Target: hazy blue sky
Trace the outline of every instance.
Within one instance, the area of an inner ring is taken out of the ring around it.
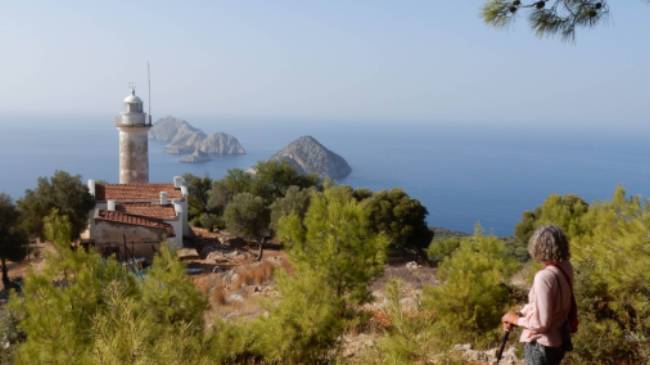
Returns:
[[[140,94],[144,94],[146,60],[150,60],[153,74],[153,103],[155,114],[198,115],[248,119],[387,121],[468,121],[484,123],[554,123],[577,126],[595,124],[635,128],[650,123],[650,5],[640,0],[612,0],[612,20],[592,31],[581,31],[574,46],[555,39],[539,39],[528,30],[523,19],[511,30],[499,31],[485,26],[480,17],[481,0],[389,1],[372,0],[324,1],[247,0],[243,1],[4,1],[0,2],[0,114],[108,114],[117,112],[130,80],[138,83]]]

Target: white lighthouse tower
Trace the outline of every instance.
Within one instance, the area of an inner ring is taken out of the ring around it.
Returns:
[[[149,183],[148,139],[148,131],[151,126],[151,119],[148,120],[147,114],[143,112],[143,102],[135,93],[135,87],[130,88],[131,93],[124,100],[124,110],[116,121],[116,125],[119,132],[119,180],[120,184],[140,183]]]

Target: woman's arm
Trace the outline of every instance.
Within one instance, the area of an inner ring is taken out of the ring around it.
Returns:
[[[535,277],[533,285],[534,295],[534,302],[530,303],[521,317],[518,317],[514,324],[520,326],[537,333],[544,333],[547,329],[551,327],[551,320],[553,297],[553,292],[552,279],[553,273],[546,270],[541,270]]]

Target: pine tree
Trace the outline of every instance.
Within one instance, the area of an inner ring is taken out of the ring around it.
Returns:
[[[173,252],[164,246],[144,278],[137,277],[112,258],[103,259],[94,250],[70,249],[71,224],[68,219],[54,211],[45,221],[45,231],[49,240],[55,243],[56,251],[46,256],[46,267],[41,273],[31,272],[26,276],[22,297],[12,296],[9,307],[19,320],[18,328],[27,338],[17,347],[15,359],[18,364],[210,364],[205,346],[203,316],[207,307],[207,301],[187,277],[183,266]]]
[[[509,301],[509,292],[506,284],[518,265],[507,253],[504,243],[496,237],[483,235],[479,226],[474,236],[464,239],[451,256],[443,260],[436,274],[442,283],[437,286],[426,288],[423,299],[425,308],[436,313],[436,330],[449,344],[475,341],[482,345],[496,337],[501,317]]]
[[[572,259],[576,274],[576,292],[581,320],[581,326],[574,341],[576,350],[571,354],[571,359],[578,363],[595,363],[606,359],[613,362],[642,363],[650,361],[650,354],[647,350],[650,339],[650,269],[650,202],[636,196],[628,197],[622,187],[618,187],[611,201],[594,203],[581,220],[582,227],[589,227],[585,232],[571,240]]]
[[[288,249],[292,261],[299,267],[310,268],[324,274],[326,283],[332,287],[338,298],[346,297],[352,303],[363,302],[369,298],[368,287],[370,281],[382,273],[388,239],[385,235],[376,233],[370,225],[369,214],[362,204],[354,199],[350,190],[343,187],[331,187],[320,193],[314,193],[311,198],[311,203],[303,221],[296,214],[280,219],[278,236]]]
[[[291,276],[284,274],[278,275],[277,283],[281,298],[279,302],[270,306],[268,317],[260,319],[254,324],[253,328],[256,335],[256,340],[251,347],[262,356],[267,364],[312,364],[327,363],[333,355],[332,349],[337,344],[337,340],[344,331],[346,322],[340,314],[342,304],[335,292],[328,284],[327,277],[317,271],[306,268],[302,268]]]

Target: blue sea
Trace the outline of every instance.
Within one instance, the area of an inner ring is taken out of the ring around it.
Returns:
[[[470,124],[411,122],[394,123],[298,121],[229,121],[222,118],[183,118],[207,132],[222,131],[236,136],[248,151],[248,155],[221,158],[202,164],[185,164],[178,162],[178,156],[164,154],[162,143],[150,143],[150,172],[152,181],[167,182],[175,175],[186,173],[221,178],[230,168],[247,168],[267,158],[293,140],[304,135],[312,135],[327,147],[343,156],[353,168],[352,174],[340,183],[377,190],[398,187],[421,201],[428,208],[430,225],[468,232],[479,222],[486,231],[499,235],[510,235],[523,212],[538,206],[550,193],[575,193],[590,201],[608,199],[618,184],[623,185],[631,194],[650,195],[650,146],[647,142],[647,134],[586,130],[561,131],[540,127],[513,127]],[[89,117],[18,117],[0,116],[0,190],[18,199],[26,188],[34,187],[38,176],[48,176],[58,169],[81,175],[85,179],[92,178],[115,182],[118,175],[118,136],[110,115]]]

